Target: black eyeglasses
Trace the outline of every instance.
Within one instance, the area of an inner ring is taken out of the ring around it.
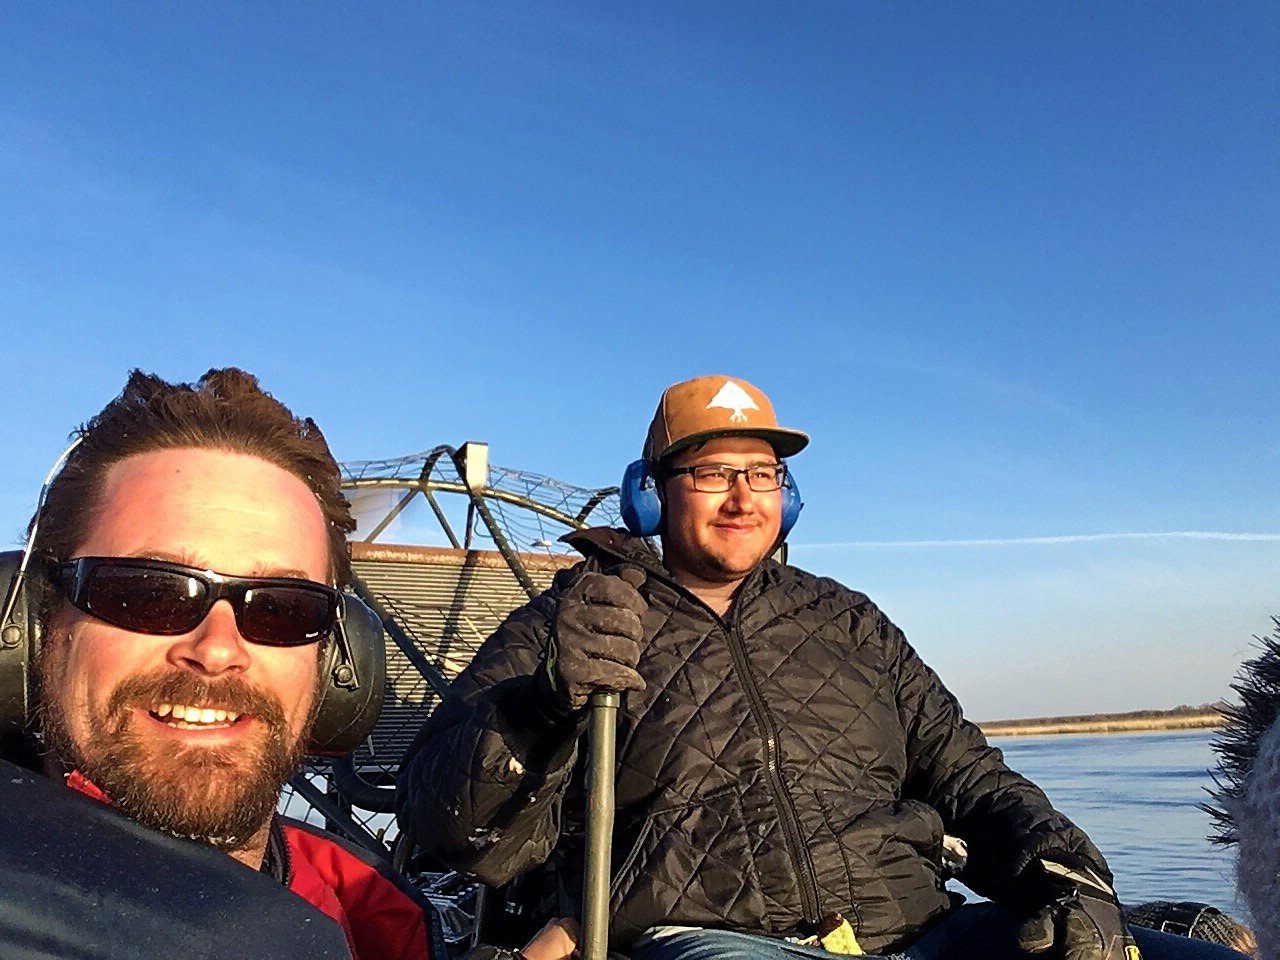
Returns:
[[[135,632],[160,636],[179,635],[197,628],[217,600],[226,599],[232,604],[237,628],[246,641],[273,646],[298,646],[318,641],[332,630],[341,613],[341,595],[336,589],[310,580],[282,577],[234,577],[170,562],[137,558],[82,557],[52,566],[50,576],[76,608],[109,624]]]
[[[780,489],[786,481],[787,467],[782,463],[768,463],[739,468],[723,464],[704,464],[692,466],[670,468],[665,472],[669,476],[688,474],[692,477],[694,489],[700,492],[720,493],[729,491],[736,482],[738,475],[745,476],[750,489],[755,492],[770,492]]]

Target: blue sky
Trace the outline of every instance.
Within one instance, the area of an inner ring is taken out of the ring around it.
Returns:
[[[871,593],[978,718],[1194,704],[1216,698],[1280,604],[1280,321],[1279,11],[1247,3],[987,4],[756,3],[9,4],[0,13],[0,307],[6,455],[0,462],[0,524],[14,543],[67,433],[117,393],[132,366],[187,380],[216,365],[239,364],[324,428],[340,459],[384,458],[470,438],[489,441],[493,460],[588,486],[612,484],[636,453],[661,388],[686,376],[725,371],[768,390],[785,421],[815,437],[795,463],[808,506],[792,537],[794,561]],[[1237,539],[1163,536],[1187,531],[1248,535]]]

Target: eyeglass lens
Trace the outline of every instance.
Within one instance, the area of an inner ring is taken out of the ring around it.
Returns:
[[[80,608],[113,625],[138,632],[159,635],[176,635],[195,629],[208,614],[214,602],[224,596],[232,603],[238,628],[245,640],[272,645],[299,645],[316,641],[332,627],[336,603],[327,591],[292,585],[260,584],[242,580],[216,585],[191,572],[101,563],[90,568]]]
[[[784,464],[759,464],[740,469],[720,464],[710,464],[694,467],[692,473],[695,489],[706,492],[724,492],[730,490],[739,475],[745,476],[750,489],[756,492],[768,492],[779,489],[785,477],[786,468]]]

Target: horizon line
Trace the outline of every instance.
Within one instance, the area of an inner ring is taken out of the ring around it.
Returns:
[[[836,548],[886,547],[952,547],[985,546],[1047,545],[1125,540],[1166,539],[1185,539],[1215,541],[1280,542],[1280,533],[1243,533],[1212,531],[1165,531],[1161,532],[1120,532],[1093,534],[1078,534],[1026,537],[864,541],[846,541],[822,543],[795,543],[792,547],[811,549]]]

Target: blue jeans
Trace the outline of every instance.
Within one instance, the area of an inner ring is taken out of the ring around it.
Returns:
[[[887,956],[884,960],[1021,960],[1029,956],[1016,949],[1013,933],[1021,918],[989,903],[981,902],[962,906],[904,950]],[[807,947],[772,938],[726,931],[700,929],[642,941],[630,951],[630,960],[833,960],[834,955],[819,947]],[[1244,955],[1218,944],[1135,927],[1132,932],[1145,960],[1242,960]]]

